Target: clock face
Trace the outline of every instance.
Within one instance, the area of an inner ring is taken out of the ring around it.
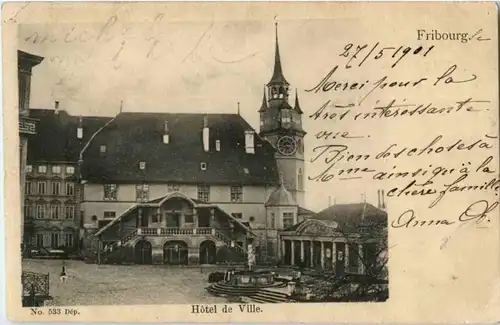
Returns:
[[[283,155],[290,156],[288,155],[293,155],[297,150],[297,143],[294,138],[293,138],[289,136],[283,136],[278,140],[277,147],[278,151]]]

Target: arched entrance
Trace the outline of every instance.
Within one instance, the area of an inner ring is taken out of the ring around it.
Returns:
[[[188,246],[186,242],[182,241],[167,241],[164,245],[163,249],[164,263],[174,265],[184,265],[188,264]]]
[[[199,249],[199,258],[200,264],[216,264],[216,246],[214,242],[210,240],[206,240],[201,243]]]
[[[145,240],[141,240],[136,243],[136,244],[134,248],[135,254],[135,263],[138,264],[152,264],[152,247],[151,243]]]

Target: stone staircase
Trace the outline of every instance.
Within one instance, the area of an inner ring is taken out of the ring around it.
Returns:
[[[245,297],[252,302],[259,303],[286,303],[293,302],[286,293],[277,292],[265,288],[253,287],[235,286],[222,281],[214,284],[206,288],[208,292],[216,296]],[[266,288],[275,287],[283,287],[286,285],[280,282]]]

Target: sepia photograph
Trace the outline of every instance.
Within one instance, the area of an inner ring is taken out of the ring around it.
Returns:
[[[307,203],[306,162],[309,158],[305,138],[309,135],[302,125],[303,113],[299,90],[285,78],[287,67],[282,61],[282,55],[290,62],[294,60],[292,51],[280,51],[280,27],[278,21],[261,22],[242,22],[236,25],[220,24],[218,32],[222,38],[237,36],[246,39],[246,28],[258,28],[269,42],[261,45],[273,58],[265,58],[267,79],[247,87],[256,88],[265,83],[260,97],[252,97],[253,111],[248,113],[259,117],[259,125],[251,125],[242,113],[239,102],[235,102],[233,112],[171,112],[167,101],[165,109],[153,112],[128,109],[126,96],[114,107],[101,107],[106,112],[119,109],[115,116],[93,115],[65,106],[78,99],[60,72],[54,69],[59,62],[44,59],[44,52],[53,53],[51,36],[29,26],[20,26],[20,43],[41,49],[37,52],[18,51],[21,154],[22,224],[23,305],[28,306],[52,305],[142,304],[233,302],[271,303],[384,301],[388,298],[387,245],[387,216],[383,189],[377,192],[378,201],[372,205],[360,192],[358,202],[338,203],[332,198],[325,209]],[[50,108],[30,105],[32,83],[42,84],[60,97]],[[218,97],[232,89],[228,82],[222,91],[203,99],[218,107]],[[66,59],[83,55],[78,48],[64,52]],[[70,29],[64,40],[85,36],[73,34]],[[44,26],[46,31],[58,30],[58,26]],[[46,85],[55,76],[61,79],[57,83]],[[204,83],[209,75],[200,75],[198,82]],[[51,69],[41,69],[46,63]]]
[[[24,3],[3,6],[4,143],[7,310],[14,321],[152,322],[280,322],[407,323],[485,321],[496,319],[500,298],[500,252],[498,116],[498,13],[494,3],[220,3],[216,2],[100,3]]]

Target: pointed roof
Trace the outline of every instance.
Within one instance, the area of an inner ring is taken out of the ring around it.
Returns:
[[[267,110],[268,108],[266,96],[266,92],[264,87],[264,89],[262,102],[261,109],[260,107],[259,112],[263,112]]]
[[[273,191],[265,205],[266,206],[297,206],[297,204],[292,195],[285,187],[282,181],[280,186]]]
[[[298,96],[297,90],[296,88],[295,95],[295,106],[294,108],[297,113],[302,114],[303,114],[303,112],[300,107]]]
[[[283,75],[279,50],[278,35],[278,25],[276,22],[275,27],[276,25],[276,31],[275,58],[273,75],[271,79],[268,84],[269,85],[275,83],[284,83],[288,85],[290,84],[288,83]]]

